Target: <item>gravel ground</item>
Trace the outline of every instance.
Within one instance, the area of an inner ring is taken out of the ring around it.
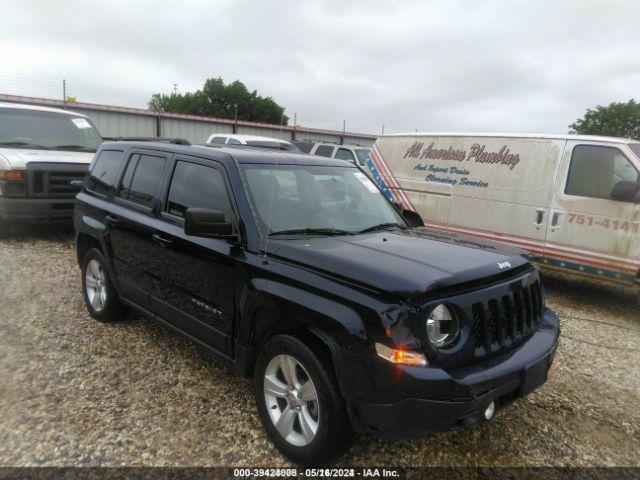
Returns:
[[[249,380],[231,375],[222,361],[202,358],[194,345],[137,313],[116,324],[101,324],[92,320],[84,308],[80,291],[80,277],[71,234],[28,231],[11,240],[0,240],[0,466],[285,466],[289,464],[266,439],[256,411]],[[555,274],[546,278],[548,303],[561,317],[563,336],[547,385],[499,413],[493,421],[474,428],[439,434],[418,440],[392,442],[366,436],[359,437],[340,465],[439,466],[640,466],[640,311],[634,292],[567,279]]]

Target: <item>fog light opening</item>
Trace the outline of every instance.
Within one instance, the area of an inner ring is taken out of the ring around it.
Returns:
[[[491,420],[494,415],[495,411],[495,403],[493,400],[489,405],[484,412],[484,416],[486,420]]]

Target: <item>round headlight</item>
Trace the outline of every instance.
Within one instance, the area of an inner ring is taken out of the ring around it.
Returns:
[[[446,347],[452,343],[457,337],[459,332],[459,328],[457,320],[453,312],[442,303],[432,310],[427,320],[427,332],[428,338],[432,345],[438,348]]]

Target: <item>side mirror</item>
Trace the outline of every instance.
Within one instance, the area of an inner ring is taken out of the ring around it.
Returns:
[[[613,188],[611,194],[611,198],[615,200],[627,202],[638,202],[638,195],[640,192],[640,185],[638,182],[630,181],[619,181]]]
[[[188,208],[185,213],[185,220],[184,229],[186,234],[193,236],[215,238],[228,237],[233,235],[232,230],[232,224],[225,221],[224,214],[219,211],[193,207],[195,208]]]
[[[402,211],[402,215],[411,227],[420,227],[424,226],[424,222],[421,216],[417,212],[410,210],[405,209],[400,211]]]

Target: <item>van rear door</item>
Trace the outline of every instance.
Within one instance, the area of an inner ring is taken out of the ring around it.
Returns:
[[[548,265],[614,280],[634,282],[640,265],[640,244],[637,240],[640,228],[640,207],[635,201],[614,199],[612,192],[615,185],[620,181],[639,182],[640,162],[624,144],[571,140],[567,144],[558,174],[546,235],[544,261]]]

